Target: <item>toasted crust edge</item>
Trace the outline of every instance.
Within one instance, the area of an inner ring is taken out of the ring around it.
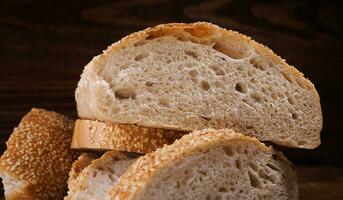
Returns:
[[[71,144],[71,148],[76,149],[111,150],[131,152],[142,153],[149,153],[154,151],[165,144],[171,144],[177,139],[182,137],[186,132],[140,126],[136,125],[113,124],[113,123],[104,122],[89,120],[82,120],[78,119],[75,124],[73,136]]]

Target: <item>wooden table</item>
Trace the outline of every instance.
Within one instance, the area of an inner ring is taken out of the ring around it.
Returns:
[[[239,31],[268,46],[301,71],[315,83],[321,97],[324,120],[324,128],[322,134],[322,145],[314,150],[282,149],[285,153],[296,165],[299,179],[301,199],[343,199],[343,150],[340,145],[343,138],[342,118],[343,108],[343,58],[342,54],[343,38],[342,5],[329,2],[296,1],[279,3],[257,2],[220,0],[210,1],[173,1],[167,0],[159,1],[114,1],[100,0],[82,1],[15,0],[15,1],[0,1],[0,137],[1,151],[5,150],[5,142],[20,119],[32,107],[40,107],[56,111],[76,118],[74,90],[84,65],[109,45],[129,33],[161,23],[177,22],[209,21],[224,27]]]

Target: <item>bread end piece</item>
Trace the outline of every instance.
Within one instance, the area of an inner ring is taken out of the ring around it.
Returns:
[[[3,180],[5,191],[5,195],[6,199],[38,199],[42,200],[49,199],[60,199],[64,196],[67,186],[68,173],[74,160],[78,153],[69,148],[71,140],[74,122],[66,117],[57,113],[41,109],[33,108],[28,114],[24,116],[18,126],[14,130],[6,144],[8,148],[0,158],[0,175]]]

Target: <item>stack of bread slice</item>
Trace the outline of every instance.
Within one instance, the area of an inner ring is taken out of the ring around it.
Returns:
[[[82,153],[72,166],[69,160],[66,170],[70,170],[68,183],[69,191],[64,199],[107,199],[111,200],[132,199],[202,199],[210,200],[229,199],[298,199],[298,188],[295,172],[292,165],[281,153],[261,142],[267,142],[289,147],[313,149],[320,145],[320,132],[322,128],[322,116],[319,96],[313,84],[298,71],[266,47],[239,33],[221,28],[209,23],[200,22],[188,24],[177,23],[161,25],[132,34],[113,44],[100,55],[95,57],[84,69],[75,94],[79,119],[76,120],[73,134],[68,140],[75,151],[92,151],[96,153]],[[2,169],[1,175],[5,181],[19,176],[20,181],[31,180],[18,174],[3,175],[12,171],[9,166]],[[22,186],[16,183],[10,187],[18,191]],[[6,197],[13,192],[6,189]],[[11,156],[10,163],[15,162]],[[1,159],[5,160],[6,152]]]

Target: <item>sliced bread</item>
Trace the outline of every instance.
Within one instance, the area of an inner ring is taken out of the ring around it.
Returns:
[[[145,127],[134,125],[128,125],[108,123],[90,120],[76,120],[71,148],[78,149],[112,150],[121,151],[141,153],[149,153],[166,144],[170,144],[187,133],[187,132],[164,129]]]
[[[34,108],[26,115],[25,115],[19,124],[14,130],[7,142],[7,149],[0,159],[0,175],[3,181],[5,192],[5,196],[7,200],[16,199],[48,200],[57,199],[62,199],[65,194],[67,187],[68,174],[73,162],[77,157],[77,153],[70,149],[70,145],[73,127],[74,122],[66,117],[54,112]]]
[[[111,200],[131,200],[135,199],[144,200],[178,200],[204,199],[208,200],[229,199],[241,199],[292,200],[298,198],[298,189],[295,173],[292,168],[292,164],[280,153],[265,145],[256,139],[240,134],[228,129],[220,130],[207,129],[209,130],[197,131],[184,136],[171,145],[163,147],[154,152],[141,157],[134,163],[129,168],[119,180],[117,184],[111,191]]]
[[[153,127],[186,131],[199,130],[206,128],[229,128],[257,138],[263,141],[271,141],[278,144],[292,147],[309,148],[316,148],[320,143],[320,132],[322,128],[322,115],[319,96],[313,84],[296,69],[288,64],[268,48],[243,35],[236,32],[224,29],[210,23],[201,22],[189,24],[176,23],[161,25],[132,34],[115,43],[100,55],[95,57],[85,68],[82,74],[75,93],[79,118],[124,124],[134,124],[147,127]]]
[[[68,184],[69,188],[68,195],[64,200],[75,200],[98,199],[105,200],[109,199],[109,190],[115,186],[117,182],[120,177],[135,160],[134,158],[129,158],[126,154],[115,151],[109,151],[105,153],[101,157],[97,159],[93,156],[88,154],[82,156],[74,165],[77,173],[72,172]],[[82,169],[79,173],[78,169]]]
[[[100,157],[93,153],[82,153],[73,164],[69,173],[68,186],[68,190],[71,191],[75,191],[78,186],[78,178],[81,173],[86,167],[90,165],[92,161]]]

